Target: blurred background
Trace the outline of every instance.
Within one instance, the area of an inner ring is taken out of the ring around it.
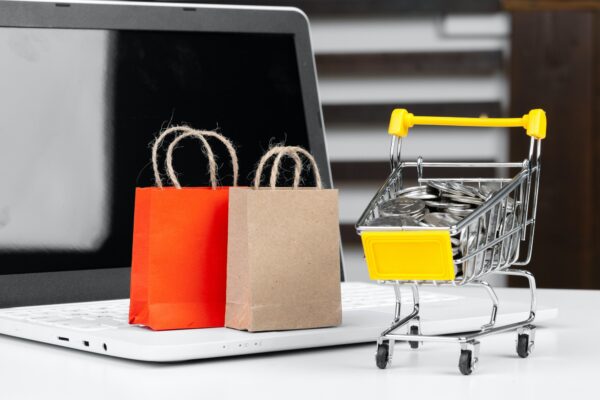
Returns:
[[[368,280],[354,224],[367,203],[389,173],[389,138],[386,133],[390,113],[394,107],[406,108],[415,114],[462,116],[521,116],[533,108],[542,107],[548,114],[549,135],[543,146],[543,169],[533,261],[531,266],[540,287],[565,288],[600,288],[600,203],[600,170],[597,166],[600,154],[600,1],[530,0],[236,0],[224,1],[213,0],[209,3],[227,3],[296,6],[304,10],[311,20],[313,41],[334,183],[340,190],[341,227],[348,277],[352,280]],[[409,137],[403,149],[406,158],[414,159],[421,154],[426,160],[519,161],[526,157],[529,143],[522,130],[425,128]],[[503,282],[516,287],[519,282]]]

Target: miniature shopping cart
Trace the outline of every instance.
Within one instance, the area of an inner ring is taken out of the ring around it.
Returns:
[[[524,359],[533,350],[535,334],[534,320],[536,311],[535,280],[531,272],[511,267],[527,265],[531,260],[541,165],[541,141],[546,137],[546,118],[543,110],[536,109],[521,118],[463,118],[416,116],[403,109],[397,109],[392,112],[389,131],[392,136],[391,149],[391,174],[370,202],[356,225],[357,232],[361,237],[370,278],[380,283],[393,285],[396,298],[395,314],[391,326],[382,332],[377,342],[376,363],[381,370],[390,365],[395,341],[408,341],[411,348],[418,348],[423,341],[456,342],[461,346],[459,369],[462,374],[469,375],[478,359],[479,337],[517,329],[517,354]],[[482,127],[523,127],[530,138],[529,157],[521,162],[425,162],[421,156],[416,162],[401,161],[401,145],[410,128],[416,125],[463,126]],[[403,194],[403,174],[410,168],[415,168],[419,186],[459,185],[482,191],[483,186],[496,185],[496,190],[488,195],[462,219],[447,226],[424,226],[412,224],[400,224],[396,226],[380,226],[371,222],[380,217],[380,207]],[[419,289],[420,285],[478,286],[484,288],[492,300],[491,319],[477,331],[451,333],[440,335],[425,335],[421,333],[420,321]],[[496,324],[499,302],[493,288],[485,281],[492,273],[522,277],[528,280],[531,298],[529,317],[519,322],[502,325]],[[490,169],[492,178],[437,177],[430,172],[440,168],[458,175],[467,168]],[[407,316],[401,316],[401,289],[407,286],[412,288],[413,309]],[[452,250],[460,242],[461,252]]]

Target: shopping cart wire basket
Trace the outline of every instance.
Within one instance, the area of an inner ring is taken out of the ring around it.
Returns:
[[[395,314],[391,326],[382,332],[377,342],[376,365],[383,369],[390,365],[395,341],[408,341],[412,348],[417,348],[421,342],[432,341],[460,343],[459,370],[466,375],[470,374],[478,359],[479,337],[517,329],[517,352],[520,357],[526,358],[533,349],[535,334],[534,320],[536,307],[535,292],[535,280],[531,272],[513,267],[527,265],[531,260],[541,165],[541,143],[546,135],[546,117],[543,110],[535,109],[520,118],[467,118],[416,116],[403,109],[395,109],[391,116],[389,132],[392,136],[390,157],[391,174],[372,199],[357,223],[357,232],[361,237],[370,278],[380,283],[393,285],[396,296]],[[529,155],[521,162],[427,162],[420,156],[416,162],[401,161],[402,140],[408,135],[409,129],[417,125],[429,125],[475,127],[523,127],[530,138]],[[492,300],[491,320],[477,331],[432,335],[421,335],[419,315],[419,289],[421,285],[479,286],[484,288]],[[418,183],[421,188],[447,190],[447,196],[472,201],[473,206],[463,212],[464,217],[445,224],[427,225],[410,218],[396,219],[401,223],[379,224],[373,223],[383,215],[383,205],[405,196],[403,175],[408,168],[416,168]],[[526,320],[504,325],[496,325],[499,302],[493,288],[485,280],[493,273],[527,278],[531,297],[529,316]],[[413,311],[401,317],[401,289],[410,285],[413,296]],[[477,178],[455,177],[468,168],[492,170],[492,178]],[[453,177],[438,177],[432,171],[441,169],[453,172]],[[466,192],[474,197],[459,197]],[[402,327],[407,328],[405,333],[399,332]]]

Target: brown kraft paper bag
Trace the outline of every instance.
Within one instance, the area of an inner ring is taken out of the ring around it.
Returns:
[[[278,146],[268,150],[259,163],[253,188],[231,188],[229,194],[229,220],[227,274],[227,294],[225,327],[251,331],[289,330],[336,326],[341,323],[340,263],[338,204],[338,191],[334,189],[323,189],[315,160],[307,151],[299,147],[288,147]],[[276,188],[279,165],[283,156],[291,157],[296,163],[293,188]],[[316,188],[298,188],[302,169],[300,154],[309,160],[315,176]],[[269,188],[259,188],[263,167],[272,156],[276,156],[272,168]]]

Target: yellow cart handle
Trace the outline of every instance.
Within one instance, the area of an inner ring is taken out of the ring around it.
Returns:
[[[400,137],[407,137],[409,128],[418,125],[456,126],[479,127],[522,127],[526,129],[527,135],[537,139],[544,139],[546,136],[546,117],[545,112],[541,109],[533,109],[527,114],[520,118],[488,118],[484,117],[480,118],[446,117],[424,116],[416,116],[404,109],[395,109],[392,113],[388,133]]]

